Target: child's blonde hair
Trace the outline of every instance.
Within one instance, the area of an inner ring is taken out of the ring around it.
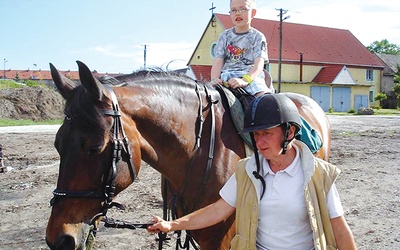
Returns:
[[[246,6],[247,7],[251,9],[256,9],[256,1],[254,0],[245,0]],[[232,0],[229,1],[232,2]]]
[[[254,0],[246,0],[245,3],[246,1],[246,6],[247,4],[249,8],[252,9],[256,9],[256,1]]]

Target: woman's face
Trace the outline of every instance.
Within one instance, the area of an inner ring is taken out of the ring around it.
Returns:
[[[280,126],[276,127],[257,131],[254,132],[254,138],[259,152],[264,158],[269,159],[273,159],[280,155],[282,151],[283,132]]]

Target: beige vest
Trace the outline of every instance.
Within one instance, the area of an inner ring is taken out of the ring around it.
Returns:
[[[335,240],[325,200],[326,195],[340,172],[336,167],[324,161],[314,157],[308,149],[304,150],[307,146],[304,143],[296,141],[296,145],[300,148],[301,160],[305,178],[305,184],[304,188],[305,200],[310,220],[310,224],[313,231],[314,244],[316,250],[337,249]],[[260,181],[254,178],[252,172],[256,169],[254,157],[244,159],[238,162],[236,171],[237,187],[236,218],[236,234],[231,243],[232,250],[256,249],[256,244],[258,221],[258,202],[260,198]]]

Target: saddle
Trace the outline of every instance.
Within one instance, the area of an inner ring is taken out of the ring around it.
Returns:
[[[243,139],[246,144],[253,150],[254,149],[252,144],[251,139],[249,134],[245,134],[239,133],[243,130],[244,124],[244,111],[255,97],[249,94],[243,90],[243,91],[237,89],[233,91],[225,86],[219,84],[214,87],[219,91],[220,95],[226,99],[228,103],[232,119],[235,126],[238,132]],[[313,129],[309,123],[300,115],[301,125],[301,130],[296,134],[295,138],[305,143],[309,148],[313,154],[317,152],[322,146],[323,142],[317,131]]]

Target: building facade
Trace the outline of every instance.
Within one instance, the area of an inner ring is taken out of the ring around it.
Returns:
[[[252,21],[252,26],[262,32],[267,37],[269,61],[265,66],[272,76],[275,89],[284,92],[295,92],[309,96],[319,103],[325,111],[331,110],[345,113],[351,109],[380,105],[374,99],[376,94],[382,91],[380,86],[384,65],[378,57],[367,50],[350,31],[346,30],[283,22],[282,27],[281,83],[278,87],[280,36],[280,22],[256,18]],[[188,75],[198,80],[210,81],[210,71],[213,60],[213,49],[221,32],[233,26],[229,15],[219,14],[213,14],[189,61]]]

